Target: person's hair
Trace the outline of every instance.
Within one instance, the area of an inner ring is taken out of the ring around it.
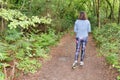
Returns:
[[[82,20],[86,20],[87,18],[87,16],[85,12],[83,11],[81,11],[79,16],[78,19]]]

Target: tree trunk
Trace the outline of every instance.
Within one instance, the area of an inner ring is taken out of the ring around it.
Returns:
[[[106,1],[108,4],[110,8],[110,13],[108,17],[110,19],[114,18],[113,17],[113,8],[110,2],[108,1],[110,0],[106,0]]]
[[[116,0],[113,0],[113,10],[112,19],[114,20],[115,19],[114,16],[114,9]]]
[[[2,17],[1,19],[1,34],[2,34],[4,27],[4,22]],[[3,2],[1,5],[1,8],[3,8]]]
[[[97,24],[100,29],[100,0],[96,0],[98,1],[97,4]]]
[[[5,30],[7,22],[6,21],[6,20],[1,17],[0,20],[0,34],[3,34],[4,30]],[[6,8],[7,4],[6,6],[3,1],[0,6],[2,7],[0,8]]]
[[[120,24],[120,0],[119,1],[119,5],[118,16],[118,24]]]
[[[23,0],[22,6],[21,6],[20,10],[22,10],[24,8],[25,4],[25,0]]]
[[[106,13],[106,16],[104,17],[108,18],[108,5],[106,5],[106,11],[105,9]]]
[[[93,13],[95,17],[96,15],[96,4],[95,6],[96,3],[95,2],[97,1],[93,0]]]

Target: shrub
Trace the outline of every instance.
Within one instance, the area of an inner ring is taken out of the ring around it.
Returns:
[[[94,36],[94,37],[96,41],[100,48],[100,52],[106,57],[107,62],[111,64],[111,65],[119,70],[120,68],[120,63],[119,62],[120,58],[117,56],[120,56],[120,52],[119,54],[120,50],[120,45],[119,47],[120,43],[120,40],[119,42],[120,36],[120,29],[119,25],[118,25],[115,23],[110,23],[112,24],[107,24],[103,26],[99,29],[96,28],[96,30],[95,28],[93,32]]]

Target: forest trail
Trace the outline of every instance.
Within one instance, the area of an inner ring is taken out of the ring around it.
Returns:
[[[57,46],[52,48],[50,53],[52,56],[52,57],[49,61],[45,62],[44,63],[42,67],[39,71],[34,74],[30,74],[23,76],[21,76],[23,77],[18,79],[23,80],[117,80],[115,79],[117,75],[115,70],[111,69],[107,66],[104,58],[99,56],[96,48],[95,43],[91,34],[90,37],[89,37],[87,46],[86,53],[84,61],[85,65],[82,67],[77,67],[74,71],[71,67],[74,60],[75,48],[75,37],[70,35],[71,34],[66,34],[60,41],[60,42]]]

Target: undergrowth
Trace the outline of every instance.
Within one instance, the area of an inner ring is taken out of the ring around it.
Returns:
[[[96,41],[98,48],[99,46],[100,52],[103,56],[105,56],[106,59],[109,64],[113,66],[112,67],[116,68],[118,71],[119,73],[120,71],[120,26],[119,28],[120,25],[118,25],[115,23],[109,23],[111,24],[107,24],[103,26],[99,29],[100,28],[95,28],[93,32],[94,37]],[[120,77],[118,77],[118,80],[120,80]]]

